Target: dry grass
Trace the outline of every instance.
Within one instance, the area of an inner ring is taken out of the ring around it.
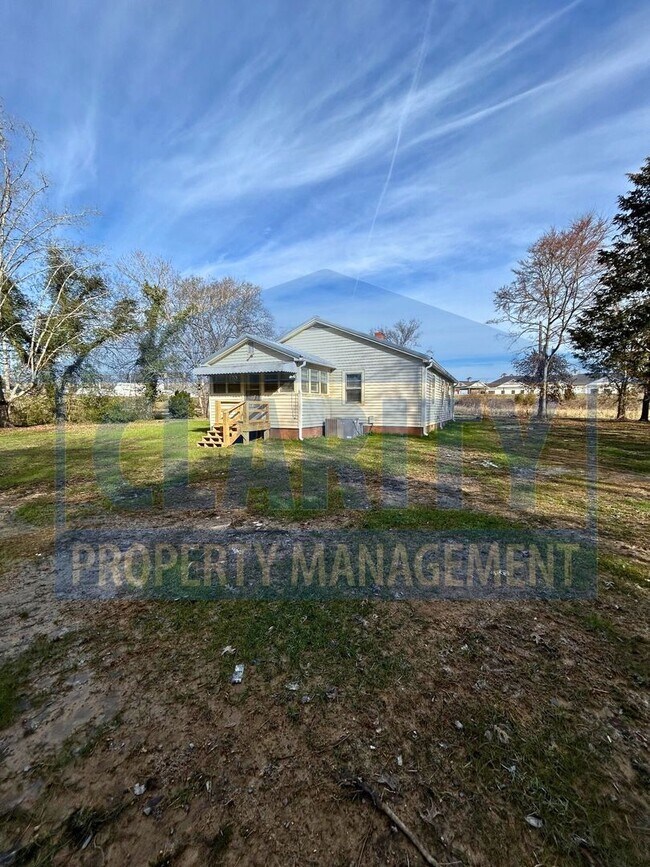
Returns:
[[[529,418],[535,414],[535,407],[517,404],[512,397],[489,396],[479,397],[461,396],[454,399],[458,417],[492,418],[496,416],[509,416],[516,415],[521,418]],[[573,419],[580,420],[593,419],[595,414],[599,420],[616,420],[617,404],[615,397],[599,395],[595,407],[588,407],[586,396],[578,396],[552,406],[553,417],[560,419]],[[627,412],[628,420],[638,420],[641,410],[641,399],[630,399]]]

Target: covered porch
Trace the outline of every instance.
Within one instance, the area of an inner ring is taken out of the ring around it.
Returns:
[[[210,429],[199,445],[203,447],[224,447],[256,437],[303,438],[303,394],[327,399],[329,395],[329,373],[335,368],[329,362],[311,355],[299,353],[291,348],[259,337],[245,336],[194,370],[195,374],[206,378],[208,389],[208,410]]]
[[[225,447],[259,437],[268,438],[271,428],[271,408],[269,398],[283,392],[293,396],[296,373],[296,365],[281,362],[263,365],[259,362],[253,365],[242,363],[228,365],[226,370],[217,370],[216,365],[206,377],[208,385],[208,414],[210,429],[199,443],[199,447]]]

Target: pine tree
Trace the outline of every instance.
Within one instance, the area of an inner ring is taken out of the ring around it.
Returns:
[[[618,231],[610,248],[601,252],[599,259],[604,271],[601,285],[588,308],[584,310],[572,335],[579,354],[586,359],[592,356],[592,364],[599,365],[599,372],[618,377],[620,382],[638,381],[643,389],[643,400],[640,420],[648,422],[650,410],[650,156],[639,171],[628,175],[632,185],[631,190],[618,198],[619,211],[613,221]],[[622,396],[619,391],[619,409]]]

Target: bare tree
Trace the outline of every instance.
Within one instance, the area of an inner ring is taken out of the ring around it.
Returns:
[[[530,248],[527,255],[513,271],[515,280],[495,292],[494,303],[500,316],[492,321],[509,323],[514,339],[526,339],[538,349],[540,390],[537,416],[542,420],[548,414],[549,372],[552,360],[568,339],[570,329],[579,314],[591,300],[601,280],[602,268],[598,260],[598,254],[607,234],[608,226],[605,220],[589,213],[574,220],[568,228],[563,230],[552,228],[541,236]]]
[[[2,351],[2,367],[0,373],[0,426],[7,423],[9,402],[6,394],[13,389],[14,383],[10,382],[13,355],[12,344],[18,328],[16,310],[28,293],[29,287],[42,282],[47,272],[47,251],[54,245],[61,246],[61,230],[80,222],[85,214],[58,213],[47,208],[49,182],[37,166],[36,135],[30,127],[7,116],[0,105],[0,347]]]
[[[212,280],[196,276],[181,279],[170,297],[170,311],[173,316],[184,310],[188,311],[187,323],[177,336],[177,348],[186,376],[191,375],[192,369],[220,350],[238,335],[246,332],[268,337],[273,335],[274,325],[272,316],[263,303],[260,286],[230,277]],[[207,413],[207,395],[203,381],[199,385],[199,395],[203,408]]]
[[[417,345],[421,335],[422,322],[414,317],[408,320],[402,319],[397,320],[392,326],[382,326],[372,329],[371,334],[381,333],[391,342],[404,347]]]

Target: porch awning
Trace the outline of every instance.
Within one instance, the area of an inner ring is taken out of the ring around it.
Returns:
[[[218,364],[196,367],[193,372],[197,375],[209,375],[232,374],[284,372],[296,373],[297,369],[297,365],[293,362],[281,362],[283,361],[271,362],[262,361],[258,362],[238,362]]]

